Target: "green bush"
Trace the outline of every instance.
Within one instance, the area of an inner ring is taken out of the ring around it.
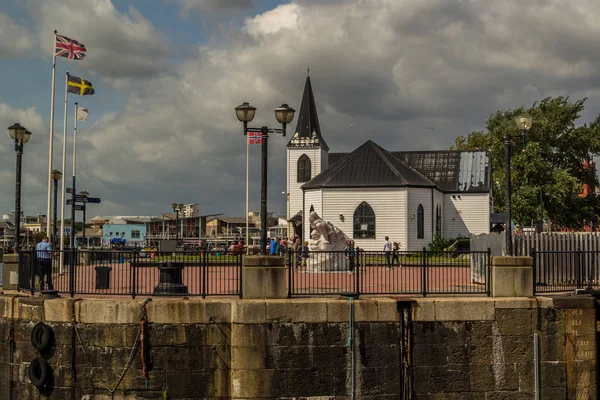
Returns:
[[[452,244],[453,240],[446,239],[441,236],[441,235],[436,233],[433,237],[432,241],[430,242],[428,246],[428,250],[432,252],[441,252],[446,251],[448,247]]]

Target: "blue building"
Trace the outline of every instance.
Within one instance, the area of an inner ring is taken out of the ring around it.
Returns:
[[[119,240],[125,240],[125,245],[132,246],[140,246],[145,243],[146,233],[146,223],[132,223],[130,222],[125,224],[121,223],[117,224],[111,223],[107,223],[103,225],[103,245],[107,246]]]

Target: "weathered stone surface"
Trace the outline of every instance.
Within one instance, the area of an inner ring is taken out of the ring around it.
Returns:
[[[498,309],[496,312],[496,321],[498,330],[494,333],[507,336],[518,335],[530,335],[532,332],[532,311],[529,309]]]

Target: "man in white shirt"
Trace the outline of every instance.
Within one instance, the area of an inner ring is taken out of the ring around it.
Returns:
[[[385,236],[384,251],[388,269],[392,268],[391,256],[392,252],[392,244],[390,241],[388,236]]]

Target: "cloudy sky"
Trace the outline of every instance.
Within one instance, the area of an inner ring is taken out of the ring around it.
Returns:
[[[561,1],[473,0],[119,0],[3,0],[0,7],[0,127],[19,122],[34,133],[26,147],[23,164],[23,207],[27,215],[45,214],[46,208],[53,30],[84,43],[89,51],[84,61],[57,60],[54,167],[61,169],[65,71],[90,80],[96,88],[96,96],[70,96],[68,111],[68,158],[66,175],[71,176],[71,144],[74,100],[90,110],[90,118],[78,126],[77,187],[103,199],[88,215],[158,215],[169,210],[171,202],[198,202],[202,214],[219,213],[242,217],[245,205],[245,140],[232,108],[246,100],[259,109],[254,124],[277,126],[272,109],[285,102],[298,109],[308,66],[313,84],[323,134],[332,151],[350,151],[370,138],[388,150],[447,149],[456,137],[484,127],[487,116],[499,109],[518,108],[547,96],[564,95],[589,98],[582,123],[593,119],[600,109],[600,75],[598,46],[600,3],[596,0]],[[285,210],[285,138],[274,136],[270,142],[269,209],[275,212]],[[0,143],[1,214],[14,210],[15,151],[7,135]],[[251,209],[260,209],[260,147],[251,147]]]

